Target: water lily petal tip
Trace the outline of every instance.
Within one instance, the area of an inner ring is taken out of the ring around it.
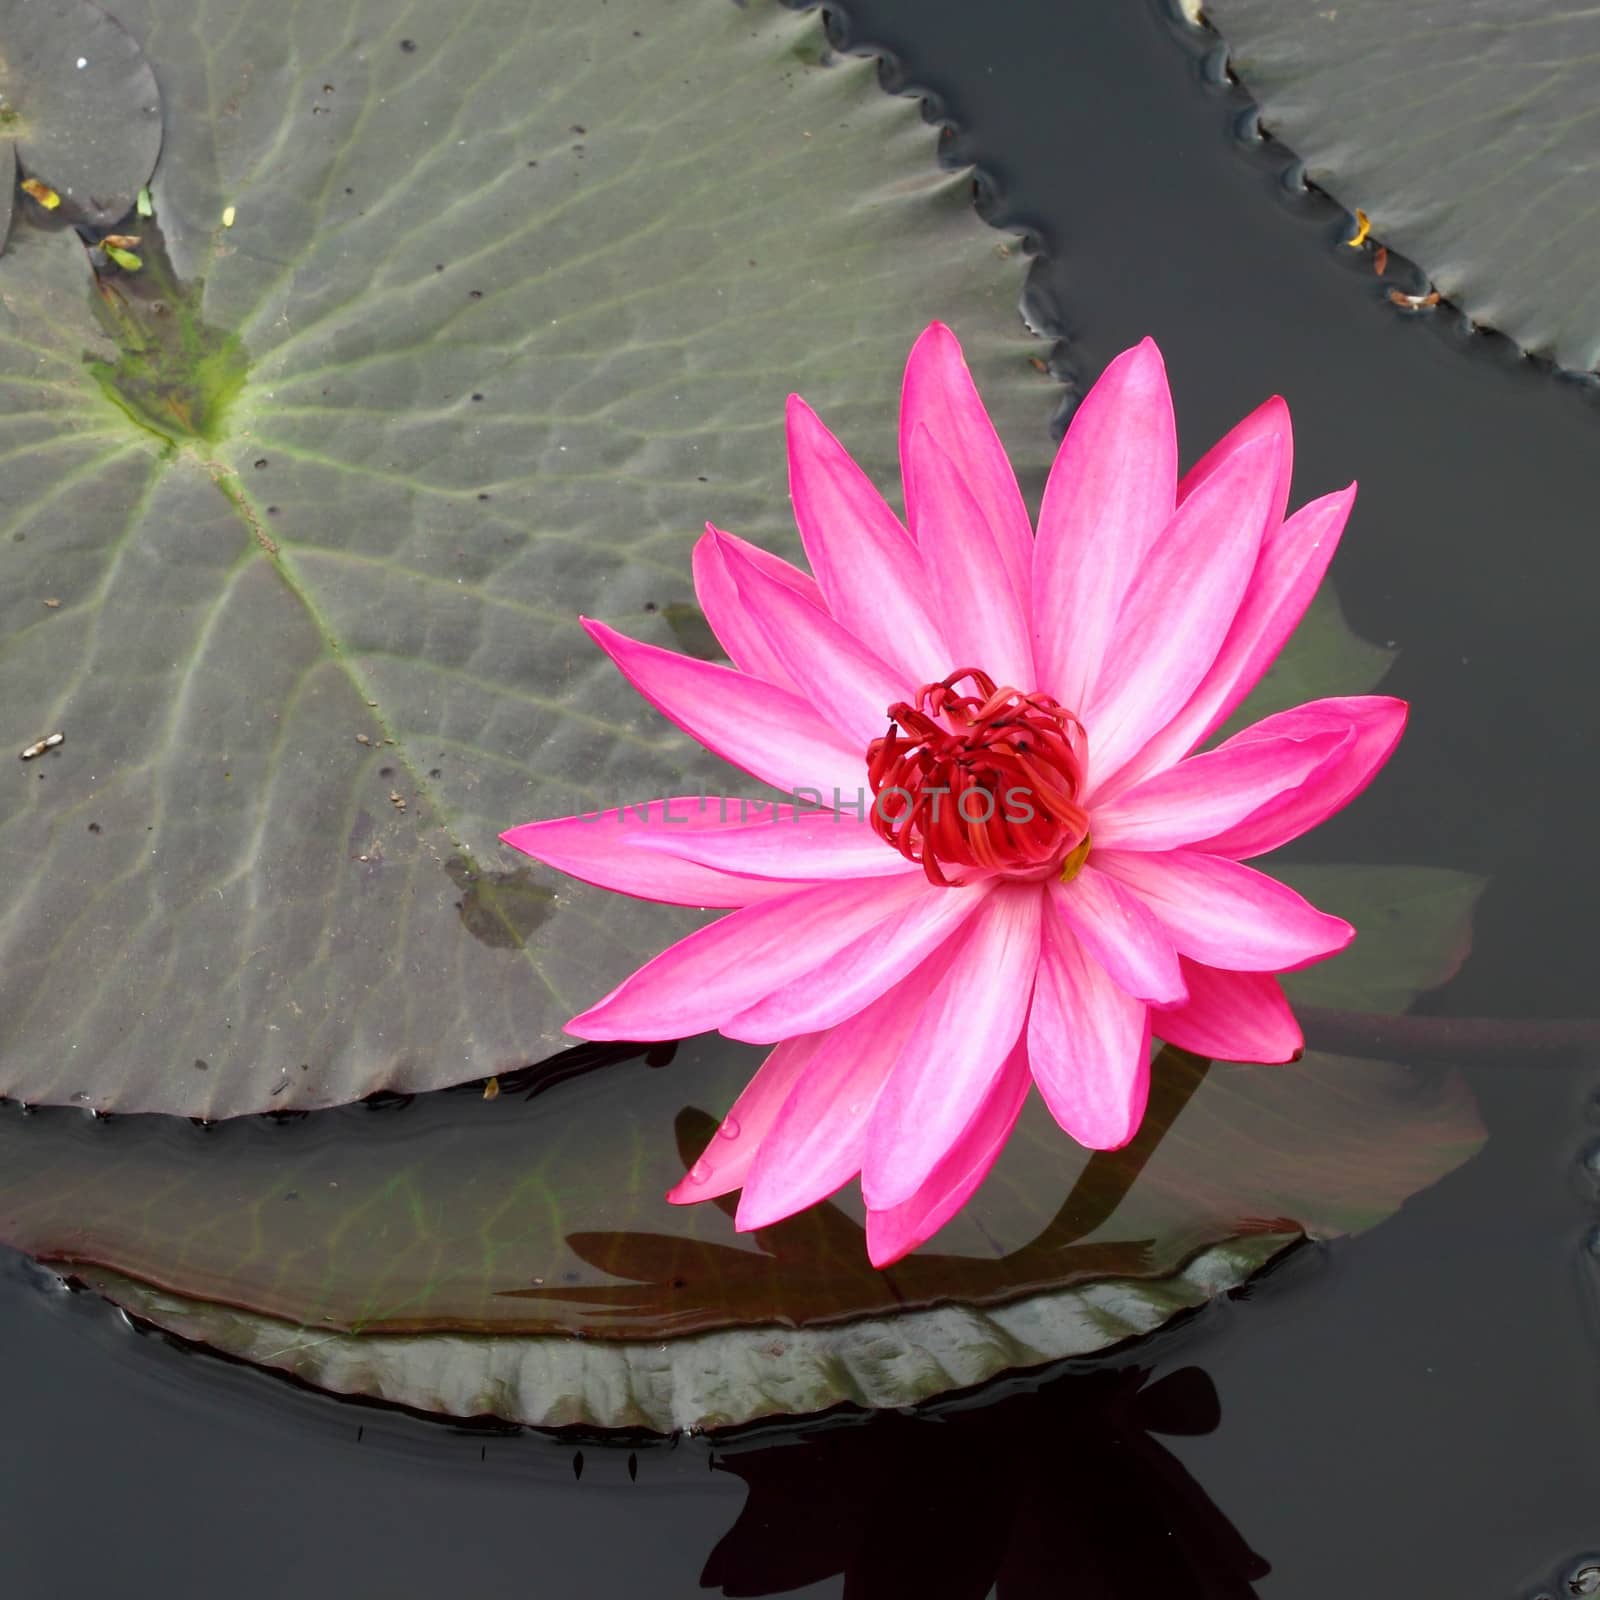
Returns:
[[[750,1202],[751,1190],[747,1187],[741,1191],[734,1219],[735,1231],[743,1235],[770,1227],[783,1220],[789,1213],[773,1214],[771,1207],[763,1208]]]
[[[1074,1135],[1078,1142],[1088,1149],[1098,1153],[1111,1153],[1122,1149],[1132,1142],[1138,1131],[1138,1124],[1119,1132],[1094,1133],[1087,1136],[1081,1135]]]
[[[867,1250],[869,1262],[874,1269],[883,1270],[896,1264],[910,1254],[917,1246],[916,1241],[894,1236],[884,1237],[881,1226],[874,1226],[878,1213],[868,1211]]]
[[[563,1027],[563,1032],[572,1037],[588,1042],[614,1042],[628,1036],[608,1026],[599,1019],[608,1007],[609,995],[606,1000],[571,1018]]]

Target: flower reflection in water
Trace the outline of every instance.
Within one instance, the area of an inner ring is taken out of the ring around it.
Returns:
[[[709,1556],[700,1584],[728,1596],[775,1596],[842,1575],[846,1600],[984,1600],[1143,1600],[1180,1593],[1189,1600],[1252,1600],[1255,1582],[1270,1570],[1157,1436],[1203,1436],[1218,1427],[1221,1411],[1212,1381],[1200,1368],[1187,1366],[1154,1379],[1148,1367],[1065,1374],[1035,1390],[976,1406],[916,1415],[881,1415],[859,1426],[842,1425],[793,1442],[733,1450],[715,1465],[746,1480],[750,1493],[739,1518]]]

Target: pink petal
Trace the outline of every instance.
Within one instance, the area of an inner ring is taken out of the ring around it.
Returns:
[[[1030,690],[1035,680],[1027,614],[985,513],[949,455],[942,450],[927,426],[919,426],[904,445],[908,512],[951,652],[951,669],[967,665],[985,670],[1000,684]]]
[[[1183,966],[1190,998],[1181,1006],[1152,1013],[1151,1024],[1156,1036],[1178,1047],[1215,1060],[1282,1064],[1297,1059],[1303,1050],[1303,1037],[1276,978],[1264,973],[1221,970],[1184,959]]]
[[[1267,533],[1244,599],[1213,665],[1180,712],[1100,791],[1103,799],[1180,759],[1219,726],[1251,690],[1289,638],[1323,578],[1354,501],[1354,484],[1347,489],[1312,502]]]
[[[598,1003],[567,1024],[567,1031],[581,1038],[639,1040],[680,1038],[718,1027],[771,992],[801,978],[812,986],[831,987],[829,964],[834,957],[864,935],[898,921],[909,907],[935,890],[916,878],[808,886],[735,912],[687,936],[649,961]],[[817,1030],[796,1026],[773,1038]]]
[[[639,849],[659,852],[730,875],[741,874],[757,878],[797,880],[855,879],[866,877],[893,877],[923,871],[892,848],[865,823],[845,810],[798,812],[786,806],[775,814],[746,825],[715,829],[639,831],[631,842]]]
[[[1091,860],[1069,884],[1050,884],[1051,913],[1066,921],[1091,956],[1125,993],[1151,1004],[1168,1005],[1181,1001],[1186,993],[1176,950],[1166,929],[1140,897],[1113,878],[1097,870]]]
[[[706,523],[706,531],[715,536],[715,542],[722,551],[739,557],[776,581],[782,583],[800,597],[820,609],[826,609],[826,604],[819,585],[811,575],[760,546]]]
[[[867,1245],[870,1262],[877,1268],[888,1267],[937,1233],[971,1197],[988,1173],[1019,1118],[1031,1084],[1025,1048],[1019,1043],[1012,1051],[978,1113],[935,1170],[911,1198],[894,1207],[867,1212]]]
[[[1203,483],[1240,447],[1263,438],[1273,439],[1280,452],[1279,469],[1273,497],[1272,524],[1280,523],[1285,515],[1292,480],[1293,448],[1291,420],[1286,402],[1280,396],[1272,396],[1255,409],[1208,450],[1179,481],[1176,500],[1181,503]]]
[[[725,1195],[742,1186],[762,1143],[793,1086],[802,1079],[826,1036],[806,1035],[784,1041],[768,1054],[686,1176],[665,1196],[672,1204],[689,1204]]]
[[[1028,1021],[1027,1048],[1032,1074],[1051,1113],[1062,1128],[1089,1149],[1121,1148],[1135,1135],[1143,1116],[1149,1089],[1150,1008],[1122,991],[1082,945],[1065,919],[1053,913],[1058,902],[1052,899],[1045,911],[1038,976]]]
[[[900,412],[900,457],[909,507],[913,498],[910,442],[920,426],[925,426],[966,484],[996,545],[1025,615],[1029,609],[1033,547],[1032,526],[1011,464],[977,391],[953,331],[936,321],[919,337],[910,354],[905,371]]]
[[[1249,730],[1212,751],[1193,756],[1150,778],[1107,805],[1095,807],[1091,832],[1096,847],[1150,851],[1171,849],[1211,839],[1294,792],[1342,746],[1354,742],[1350,727],[1305,729],[1297,734],[1256,725],[1264,731]]]
[[[808,576],[757,547],[708,525],[706,533],[695,545],[692,558],[696,595],[706,619],[730,660],[742,671],[792,691],[799,687],[767,643],[766,635],[741,603],[729,566],[730,557],[742,558],[819,610],[824,605],[815,582]]]
[[[848,795],[865,782],[865,755],[796,695],[730,668],[689,658],[626,638],[604,624],[581,618],[586,631],[607,652],[635,689],[663,715],[714,753],[788,793],[828,794],[835,786]]]
[[[1079,405],[1053,465],[1044,494],[1033,561],[1034,651],[1039,685],[1068,708],[1081,709],[1098,680],[1116,620],[1132,580],[1174,511],[1177,468],[1175,423],[1163,363],[1154,342],[1148,339],[1113,360]]]
[[[1407,703],[1384,695],[1322,699],[1264,719],[1220,746],[1218,753],[1254,736],[1300,738],[1308,742],[1331,735],[1313,730],[1344,730],[1329,757],[1296,786],[1285,790],[1254,813],[1210,837],[1195,841],[1195,847],[1212,854],[1242,859],[1273,850],[1306,832],[1358,796],[1388,759],[1404,731],[1408,713]]]
[[[804,402],[792,395],[787,409],[790,486],[796,520],[808,558],[832,615],[861,641],[884,656],[914,686],[939,680],[953,667],[919,555],[908,533],[860,468]]]
[[[886,734],[890,706],[913,696],[918,685],[909,683],[825,611],[815,607],[784,584],[768,576],[731,549],[726,554],[727,566],[746,614],[764,637],[770,650],[804,698],[850,742],[860,750],[863,774],[852,795],[865,791],[865,754],[868,744]]]
[[[1180,953],[1207,964],[1232,970],[1278,972],[1292,970],[1344,949],[1356,932],[1345,920],[1318,911],[1285,884],[1236,862],[1194,851],[1148,852],[1094,851],[1093,864],[1139,894],[1168,930]]]
[[[1181,709],[1210,668],[1234,620],[1256,562],[1271,503],[1278,453],[1271,440],[1260,440],[1238,449],[1185,501],[1151,549],[1132,582],[1104,664],[1080,713],[1087,729],[1093,787],[1107,780]]]
[[[689,833],[725,825],[729,817],[737,823],[747,814],[745,801],[695,796],[670,798],[593,814],[528,823],[501,833],[502,842],[558,870],[589,883],[648,900],[706,908],[737,907],[791,893],[797,885],[736,876],[703,863],[633,850],[628,845],[649,838],[653,829],[667,827]],[[793,807],[767,807],[769,811],[792,816]]]
[[[872,1114],[863,1169],[863,1193],[869,1209],[886,1210],[912,1198],[976,1117],[1022,1030],[1038,964],[1042,894],[1037,885],[1006,885],[985,900],[954,960],[913,1029]]]
[[[917,874],[907,878],[866,880],[897,896],[920,885],[925,892],[886,922],[873,926],[837,953],[822,973],[807,973],[774,987],[771,992],[719,1026],[726,1036],[748,1042],[767,1043],[795,1033],[828,1028],[855,1014],[902,980],[958,931],[979,909],[995,886],[994,880],[982,880],[969,887],[937,888]]]
[[[744,1186],[735,1223],[740,1232],[768,1226],[829,1196],[858,1172],[865,1151],[867,1122],[885,1081],[932,990],[948,968],[950,955],[940,952],[858,1014],[819,1037],[824,1041],[792,1088],[765,1138]]]

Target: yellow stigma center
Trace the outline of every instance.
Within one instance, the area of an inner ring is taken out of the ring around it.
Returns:
[[[1087,834],[1066,857],[1062,864],[1059,877],[1062,883],[1070,883],[1078,874],[1087,860],[1091,847],[1091,840]]]

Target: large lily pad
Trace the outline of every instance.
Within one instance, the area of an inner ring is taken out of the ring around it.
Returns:
[[[488,1412],[517,1421],[667,1428],[735,1422],[775,1411],[811,1412],[845,1399],[888,1406],[1142,1333],[1240,1280],[1293,1239],[1362,1229],[1466,1158],[1482,1138],[1468,1095],[1455,1076],[1322,1056],[1278,1069],[1214,1067],[1169,1050],[1158,1060],[1150,1115],[1132,1146],[1093,1156],[1069,1143],[1035,1104],[978,1197],[934,1242],[885,1273],[867,1266],[858,1204],[844,1198],[746,1238],[732,1232],[731,1203],[671,1209],[659,1197],[716,1124],[684,1101],[721,1108],[748,1067],[745,1052],[704,1047],[660,1072],[630,1064],[600,1070],[541,1097],[446,1095],[382,1113],[353,1108],[278,1125],[241,1121],[206,1130],[150,1119],[90,1119],[64,1111],[0,1114],[0,1237],[77,1274],[162,1326],[321,1384],[458,1415]]]
[[[23,173],[56,196],[61,217],[94,226],[111,226],[134,207],[135,197],[152,173],[162,142],[162,104],[154,73],[136,41],[119,22],[89,0],[0,0],[0,179],[7,193],[0,203],[0,250],[4,247],[11,197],[13,160],[19,160]]]
[[[694,919],[533,873],[495,842],[509,822],[737,780],[648,712],[576,628],[584,610],[667,644],[692,623],[687,553],[705,518],[792,549],[780,432],[784,392],[802,389],[889,479],[898,370],[917,329],[936,313],[957,324],[1002,427],[1025,461],[1043,459],[1055,389],[1031,367],[1016,312],[1021,257],[971,213],[965,176],[941,172],[916,105],[880,93],[871,61],[829,59],[819,21],[772,3],[493,0],[470,17],[421,3],[145,0],[120,12],[161,76],[169,126],[137,272],[92,275],[76,237],[18,226],[0,269],[0,722],[15,751],[61,730],[55,753],[9,767],[0,833],[0,1092],[26,1099],[207,1116],[320,1105],[480,1077],[549,1054],[566,1017]]]
[[[1504,331],[1529,349],[1580,371],[1600,366],[1600,287],[1591,266],[1600,248],[1600,147],[1595,138],[1594,64],[1600,53],[1600,13],[1545,0],[1511,6],[1444,0],[1398,6],[1391,0],[1204,0],[1204,14],[1223,33],[1239,76],[1260,105],[1264,123],[1306,162],[1308,175],[1348,206],[1367,212],[1375,235],[1420,263],[1439,291],[1477,321]]]

